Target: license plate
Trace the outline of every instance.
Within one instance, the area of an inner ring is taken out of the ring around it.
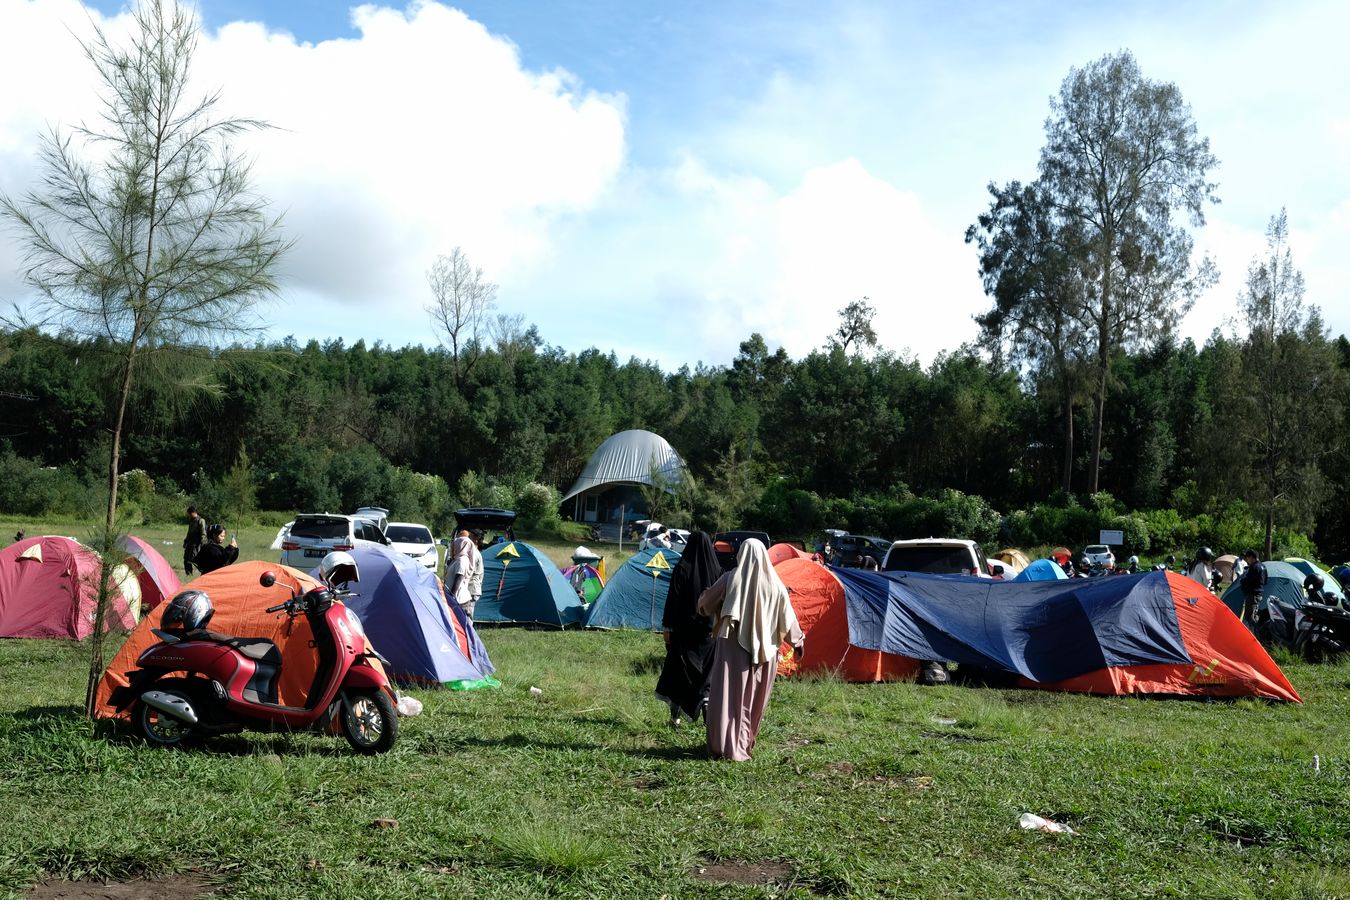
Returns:
[[[304,549],[304,556],[307,558],[321,558],[327,555],[328,551],[324,549]]]

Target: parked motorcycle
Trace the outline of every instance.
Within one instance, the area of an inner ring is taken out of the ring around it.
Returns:
[[[113,703],[120,710],[130,708],[134,727],[151,745],[177,746],[188,740],[244,730],[341,732],[356,751],[370,755],[390,750],[397,737],[396,693],[383,670],[371,661],[386,662],[367,642],[359,619],[341,603],[336,585],[358,580],[355,561],[344,551],[327,555],[320,566],[323,584],[307,591],[294,583],[289,600],[265,610],[307,617],[319,663],[302,706],[283,706],[278,697],[282,660],[279,648],[268,638],[235,637],[206,630],[213,611],[209,597],[203,591],[185,590],[171,601],[155,633],[162,641],[146,650],[137,660],[138,668],[127,673],[129,684],[113,694]],[[279,580],[270,570],[260,577],[261,588],[271,589]]]
[[[1283,645],[1310,661],[1318,661],[1338,656],[1350,649],[1350,612],[1340,606],[1335,598],[1325,593],[1321,576],[1309,575],[1304,584],[1306,598],[1301,606],[1295,607],[1274,595],[1268,595],[1264,607],[1256,613],[1256,634],[1263,643]]]

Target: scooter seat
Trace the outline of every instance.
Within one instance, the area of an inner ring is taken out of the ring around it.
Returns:
[[[246,657],[258,661],[280,664],[281,656],[277,646],[270,639],[259,637],[236,637],[214,632],[204,629],[199,629],[185,634],[186,639],[207,641],[224,644],[233,648]]]

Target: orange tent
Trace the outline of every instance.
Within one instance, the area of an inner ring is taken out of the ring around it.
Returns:
[[[227,566],[198,578],[191,583],[190,589],[205,591],[212,600],[214,613],[209,625],[210,630],[234,636],[267,638],[277,645],[282,655],[279,701],[285,705],[302,706],[317,667],[317,655],[309,645],[313,636],[307,620],[302,616],[291,618],[283,612],[268,614],[263,611],[286,600],[293,581],[307,590],[319,584],[313,578],[295,569],[261,561],[250,561]],[[106,670],[98,689],[95,717],[108,718],[120,715],[110,702],[112,691],[128,684],[127,673],[136,669],[136,661],[145,650],[160,640],[150,630],[157,627],[168,604],[162,604],[148,612],[129,636]],[[270,570],[276,572],[279,581],[273,588],[263,588],[259,583],[260,574]]]
[[[835,671],[847,682],[865,682],[910,680],[916,677],[920,662],[911,658],[850,646],[846,601],[842,585],[825,567],[807,558],[789,558],[775,565],[775,570],[788,588],[794,611],[805,635],[804,654],[800,660],[792,659],[791,648],[785,644],[780,655],[779,674],[790,675],[800,672]]]
[[[1019,678],[1020,686],[1063,691],[1102,694],[1174,694],[1225,697],[1256,696],[1302,703],[1300,696],[1242,621],[1209,591],[1183,575],[1169,572],[1166,577],[1175,608],[1178,630],[1191,663],[1107,667],[1072,678],[1042,684]]]
[[[789,559],[811,559],[813,555],[788,543],[778,542],[769,547],[767,553],[771,566]]]

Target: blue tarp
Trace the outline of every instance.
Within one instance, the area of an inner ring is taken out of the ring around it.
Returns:
[[[1039,559],[1031,563],[1021,572],[1010,581],[1019,582],[1030,582],[1067,580],[1068,576],[1060,565],[1052,560],[1046,559]]]
[[[350,551],[359,568],[360,580],[348,586],[353,594],[343,599],[347,607],[357,614],[374,648],[390,661],[391,675],[401,681],[437,682],[443,684],[478,681],[495,670],[472,625],[457,604],[446,604],[436,573],[404,555],[380,546],[360,546]],[[463,632],[469,653],[464,654],[457,632]]]
[[[1190,663],[1177,620],[1175,603],[1164,572],[1047,582],[1023,582],[900,573],[878,573],[831,567],[845,589],[851,645],[924,660],[942,660],[1014,672],[1039,683],[1055,682],[1107,667]]]
[[[482,594],[474,610],[474,621],[481,623],[533,623],[563,627],[581,623],[585,609],[577,594],[555,564],[539,550],[521,541],[491,545],[483,551],[484,571]]]
[[[617,629],[660,630],[672,572],[680,558],[680,553],[671,549],[649,548],[631,557],[613,574],[596,600],[591,606],[586,621],[587,627]]]

